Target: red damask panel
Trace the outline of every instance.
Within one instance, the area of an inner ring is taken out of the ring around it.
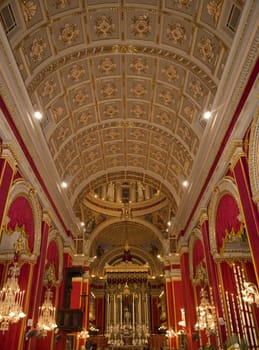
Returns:
[[[26,198],[21,196],[22,197],[17,197],[11,204],[8,213],[10,220],[8,227],[10,230],[14,231],[16,227],[17,226],[21,227],[24,226],[25,231],[28,236],[28,245],[31,252],[33,251],[34,241],[34,223],[33,212],[31,206],[29,202]]]
[[[225,194],[220,200],[218,206],[216,216],[216,239],[218,251],[219,251],[223,244],[223,241],[226,235],[226,232],[231,232],[232,228],[236,232],[238,232],[240,228],[240,222],[238,218],[240,212],[237,204],[234,198],[229,194]]]

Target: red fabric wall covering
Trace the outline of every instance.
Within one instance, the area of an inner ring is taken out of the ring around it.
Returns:
[[[194,278],[196,274],[196,268],[200,263],[204,261],[204,249],[203,244],[201,240],[196,240],[194,244],[193,253],[193,260],[192,265],[193,263],[193,268]],[[204,268],[205,267],[205,263],[203,263]]]
[[[167,314],[167,325],[168,329],[175,329],[175,306],[174,301],[175,299],[173,294],[174,292],[173,287],[173,283],[170,281],[166,281],[166,296]]]
[[[76,278],[72,278],[72,288],[70,300],[70,308],[73,309],[77,309],[81,308],[81,304],[82,286],[82,279]]]
[[[151,331],[152,333],[156,333],[158,328],[160,325],[160,323],[158,309],[159,298],[154,296],[151,299],[152,314]]]
[[[224,290],[229,292],[230,293],[236,293],[235,279],[232,267],[227,262],[223,261],[220,263],[220,267],[222,278],[224,282]],[[237,266],[237,263],[236,264]]]
[[[104,321],[103,316],[104,318],[104,301],[103,297],[99,297],[97,298],[96,299],[96,326],[99,330],[99,334],[103,334],[104,330],[103,327]]]
[[[9,219],[10,217],[9,228],[12,230],[14,230],[17,224],[20,227],[24,226],[26,234],[28,235],[28,245],[31,253],[33,251],[34,239],[34,221],[32,209],[30,204],[26,198],[21,196],[22,197],[17,197],[11,204],[8,213]]]
[[[179,330],[183,328],[177,323],[180,321],[181,321],[181,308],[184,308],[183,286],[183,285],[182,281],[175,281],[173,282],[174,296],[174,300],[175,304],[174,309],[175,307],[175,313],[176,319],[175,330]]]
[[[237,204],[234,198],[229,194],[224,194],[226,195],[223,195],[219,202],[217,210],[216,219],[216,236],[218,252],[219,252],[223,244],[223,239],[225,238],[226,234],[226,230],[230,233],[233,227],[235,232],[238,232],[240,228],[240,222],[237,218],[239,214],[239,209]]]

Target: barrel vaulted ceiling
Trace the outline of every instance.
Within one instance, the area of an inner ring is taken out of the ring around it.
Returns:
[[[181,184],[185,179],[192,183],[192,175],[200,152],[207,123],[203,116],[204,111],[211,109],[228,57],[242,10],[244,2],[231,0],[144,0],[140,2],[132,0],[45,0],[1,1],[1,15],[16,62],[34,108],[43,112],[44,118],[40,121],[41,129],[60,180],[66,180],[69,184],[66,195],[77,217],[81,216],[84,204],[88,208],[90,193],[102,185],[118,181],[134,181],[149,185],[160,196],[168,201],[166,207],[170,207],[170,216],[176,216],[187,190]],[[105,233],[105,228],[102,238],[106,242]],[[156,201],[157,210],[162,210]],[[97,204],[91,207],[97,209]]]

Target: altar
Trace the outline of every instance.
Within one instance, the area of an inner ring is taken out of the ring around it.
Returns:
[[[126,260],[112,266],[105,264],[106,287],[105,324],[105,334],[108,339],[108,346],[118,349],[143,349],[148,343],[148,338],[150,334],[150,308],[149,310],[150,300],[149,271],[150,268],[148,264],[138,265],[126,259]],[[127,257],[130,255],[129,247],[125,245],[125,249],[128,253]]]

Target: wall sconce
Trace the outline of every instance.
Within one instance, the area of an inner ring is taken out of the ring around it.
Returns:
[[[258,308],[259,306],[259,292],[257,287],[254,283],[245,281],[244,284],[244,289],[241,291],[242,295],[244,301],[250,304],[251,304],[255,303]]]

